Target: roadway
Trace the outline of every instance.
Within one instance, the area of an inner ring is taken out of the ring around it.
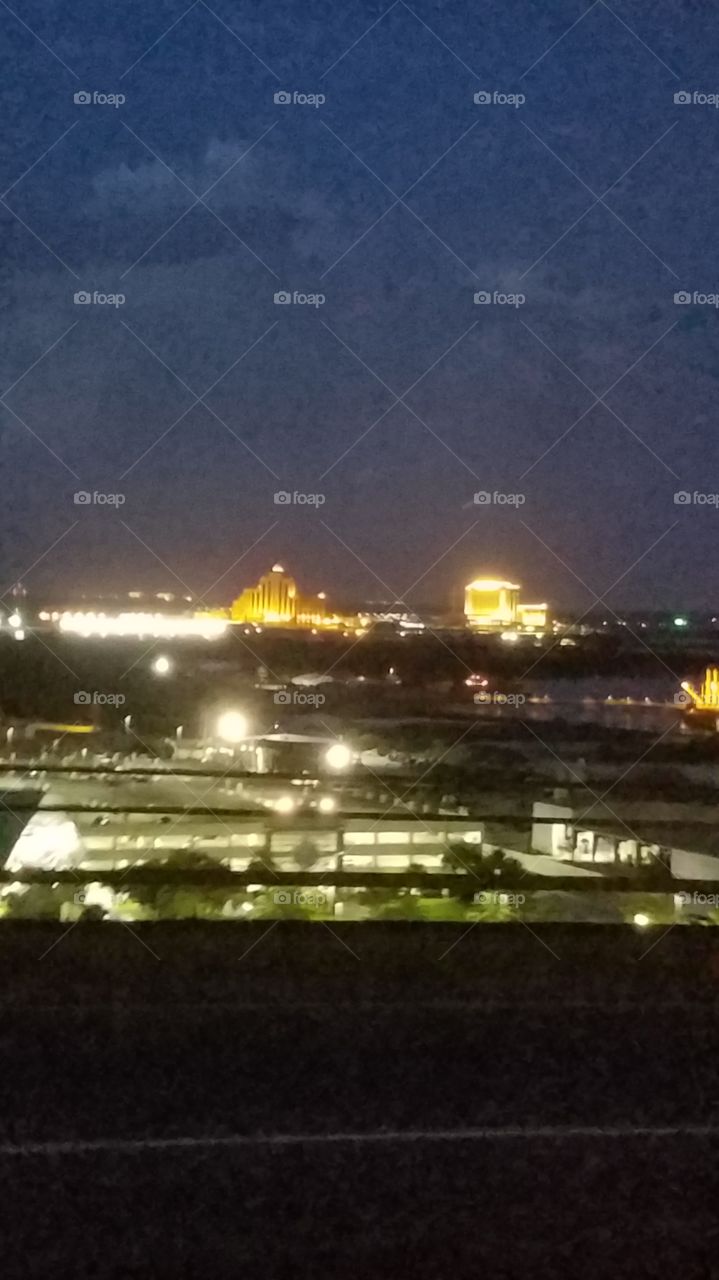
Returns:
[[[637,934],[634,930],[484,926],[467,933],[451,926],[281,926],[79,926],[66,936],[52,926],[4,927],[0,937],[0,963],[7,974],[2,1012],[0,1091],[0,1222],[5,1221],[3,1260],[9,1274],[68,1274],[111,1280],[132,1276],[331,1276],[528,1277],[711,1277],[719,1244],[714,1202],[719,969],[708,930]]]

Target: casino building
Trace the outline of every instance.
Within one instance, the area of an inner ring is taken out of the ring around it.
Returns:
[[[488,632],[507,630],[542,633],[547,628],[547,604],[524,604],[519,601],[520,585],[512,582],[494,579],[477,578],[466,585],[464,610],[467,623],[470,627]]]
[[[286,573],[281,564],[275,564],[270,571],[262,576],[257,584],[246,588],[232,602],[226,615],[231,622],[270,626],[329,627],[347,626],[349,621],[329,611],[324,591],[311,596],[301,594],[293,577]],[[349,620],[355,626],[356,619]]]

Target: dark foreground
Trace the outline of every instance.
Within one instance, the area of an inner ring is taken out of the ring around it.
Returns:
[[[717,1192],[719,951],[716,930],[637,931],[604,927],[443,926],[388,924],[334,926],[282,925],[82,925],[65,934],[53,926],[4,924],[0,930],[2,1005],[0,1030],[0,1224],[3,1276],[108,1280],[123,1277],[364,1277],[511,1278],[719,1276]]]

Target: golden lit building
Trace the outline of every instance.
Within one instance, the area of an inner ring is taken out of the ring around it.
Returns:
[[[547,604],[522,604],[519,599],[520,585],[504,580],[478,578],[466,585],[464,611],[468,626],[487,631],[516,629],[530,631],[543,631],[547,624]]]
[[[295,580],[285,572],[282,565],[276,563],[269,573],[262,576],[256,586],[245,588],[230,606],[230,621],[270,624],[286,624],[295,622],[297,593]]]
[[[548,607],[546,603],[534,604],[524,604],[518,603],[517,610],[517,621],[520,627],[525,630],[545,631],[547,625]]]
[[[487,629],[510,627],[516,623],[519,591],[519,585],[506,581],[491,579],[475,579],[465,587],[465,615],[469,624],[476,627]]]
[[[296,626],[305,628],[326,627],[356,627],[358,619],[341,617],[329,611],[325,591],[309,597],[299,593],[295,581],[280,564],[275,564],[270,571],[263,576],[255,586],[245,588],[231,604],[229,609],[212,611],[212,616],[224,616],[234,623],[245,623],[268,626]]]

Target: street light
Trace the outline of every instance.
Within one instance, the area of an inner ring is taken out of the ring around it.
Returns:
[[[324,796],[319,801],[318,807],[320,812],[325,813],[330,813],[335,811],[336,807],[336,802],[333,796]]]
[[[229,743],[239,743],[247,736],[248,728],[247,718],[240,712],[230,710],[221,714],[217,720],[216,731],[218,736]]]
[[[288,814],[294,811],[295,807],[295,800],[289,794],[278,798],[275,802],[274,807],[277,812],[283,814]]]
[[[161,676],[167,675],[172,671],[173,665],[172,661],[165,655],[160,655],[152,662],[152,670],[154,674]]]
[[[327,751],[324,758],[325,762],[329,768],[339,770],[345,769],[351,764],[352,758],[352,752],[344,743],[338,742],[332,745]]]

